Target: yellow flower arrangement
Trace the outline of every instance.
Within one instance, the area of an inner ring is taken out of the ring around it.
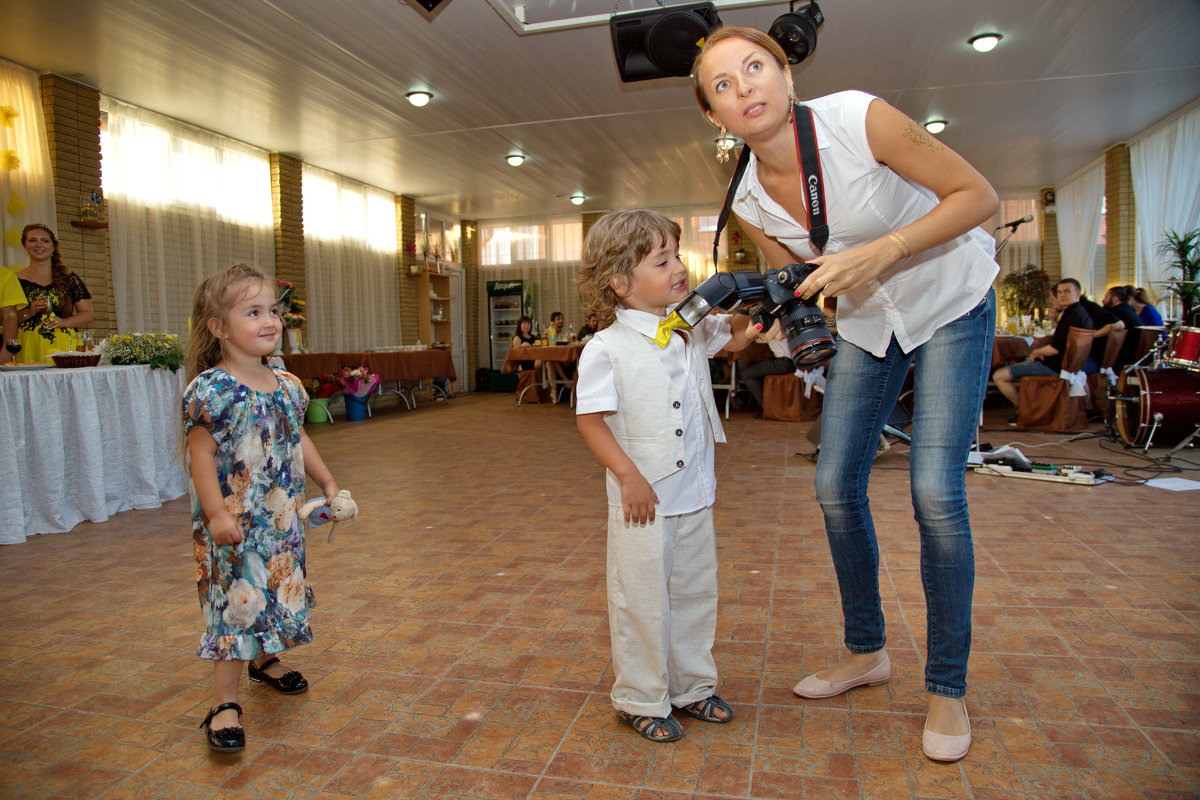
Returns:
[[[166,368],[174,372],[181,366],[184,352],[180,339],[173,334],[159,333],[144,334],[140,333],[118,334],[105,339],[98,347],[105,361],[115,365],[146,364],[154,368]]]

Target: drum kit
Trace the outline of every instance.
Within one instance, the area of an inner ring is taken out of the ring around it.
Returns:
[[[1141,326],[1139,330],[1159,331],[1153,347],[1138,361],[1124,369],[1117,383],[1117,394],[1112,396],[1116,432],[1127,447],[1141,447],[1144,454],[1158,440],[1160,446],[1174,445],[1168,457],[1189,444],[1200,435],[1200,328],[1180,325],[1169,330],[1164,326]]]

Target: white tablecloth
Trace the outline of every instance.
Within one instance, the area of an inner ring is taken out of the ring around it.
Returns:
[[[188,478],[179,457],[180,403],[184,373],[141,366],[113,366],[75,369],[48,369],[32,371],[0,371],[0,544],[22,543],[28,535],[68,531],[85,519],[100,523],[121,510],[154,508],[189,491]]]

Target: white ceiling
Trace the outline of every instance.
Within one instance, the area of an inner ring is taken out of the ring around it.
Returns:
[[[566,198],[577,191],[589,196],[583,211],[633,206],[659,207],[719,202],[732,166],[715,162],[712,130],[698,113],[686,78],[620,83],[607,24],[520,35],[500,11],[518,0],[447,0],[431,15],[409,0],[5,0],[5,23],[0,29],[0,56],[31,68],[68,75],[124,100],[416,199],[421,206],[456,217],[481,219],[576,211]],[[918,120],[946,118],[951,124],[941,138],[966,156],[1002,191],[1051,186],[1121,142],[1200,96],[1200,1],[1179,0],[822,0],[826,21],[814,56],[796,69],[796,87],[806,97],[854,87],[877,94]],[[653,0],[526,0],[525,20],[534,23],[653,8]],[[723,22],[766,28],[788,3],[717,2]],[[996,29],[1006,37],[996,51],[980,56],[965,44],[969,35]],[[436,94],[430,106],[418,110],[403,100],[406,92],[420,87]],[[520,168],[507,167],[503,157],[516,149],[530,156]]]

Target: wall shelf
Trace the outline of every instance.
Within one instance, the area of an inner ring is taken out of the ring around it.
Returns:
[[[70,224],[75,227],[90,229],[109,229],[109,223],[105,222],[86,220],[70,220]]]

